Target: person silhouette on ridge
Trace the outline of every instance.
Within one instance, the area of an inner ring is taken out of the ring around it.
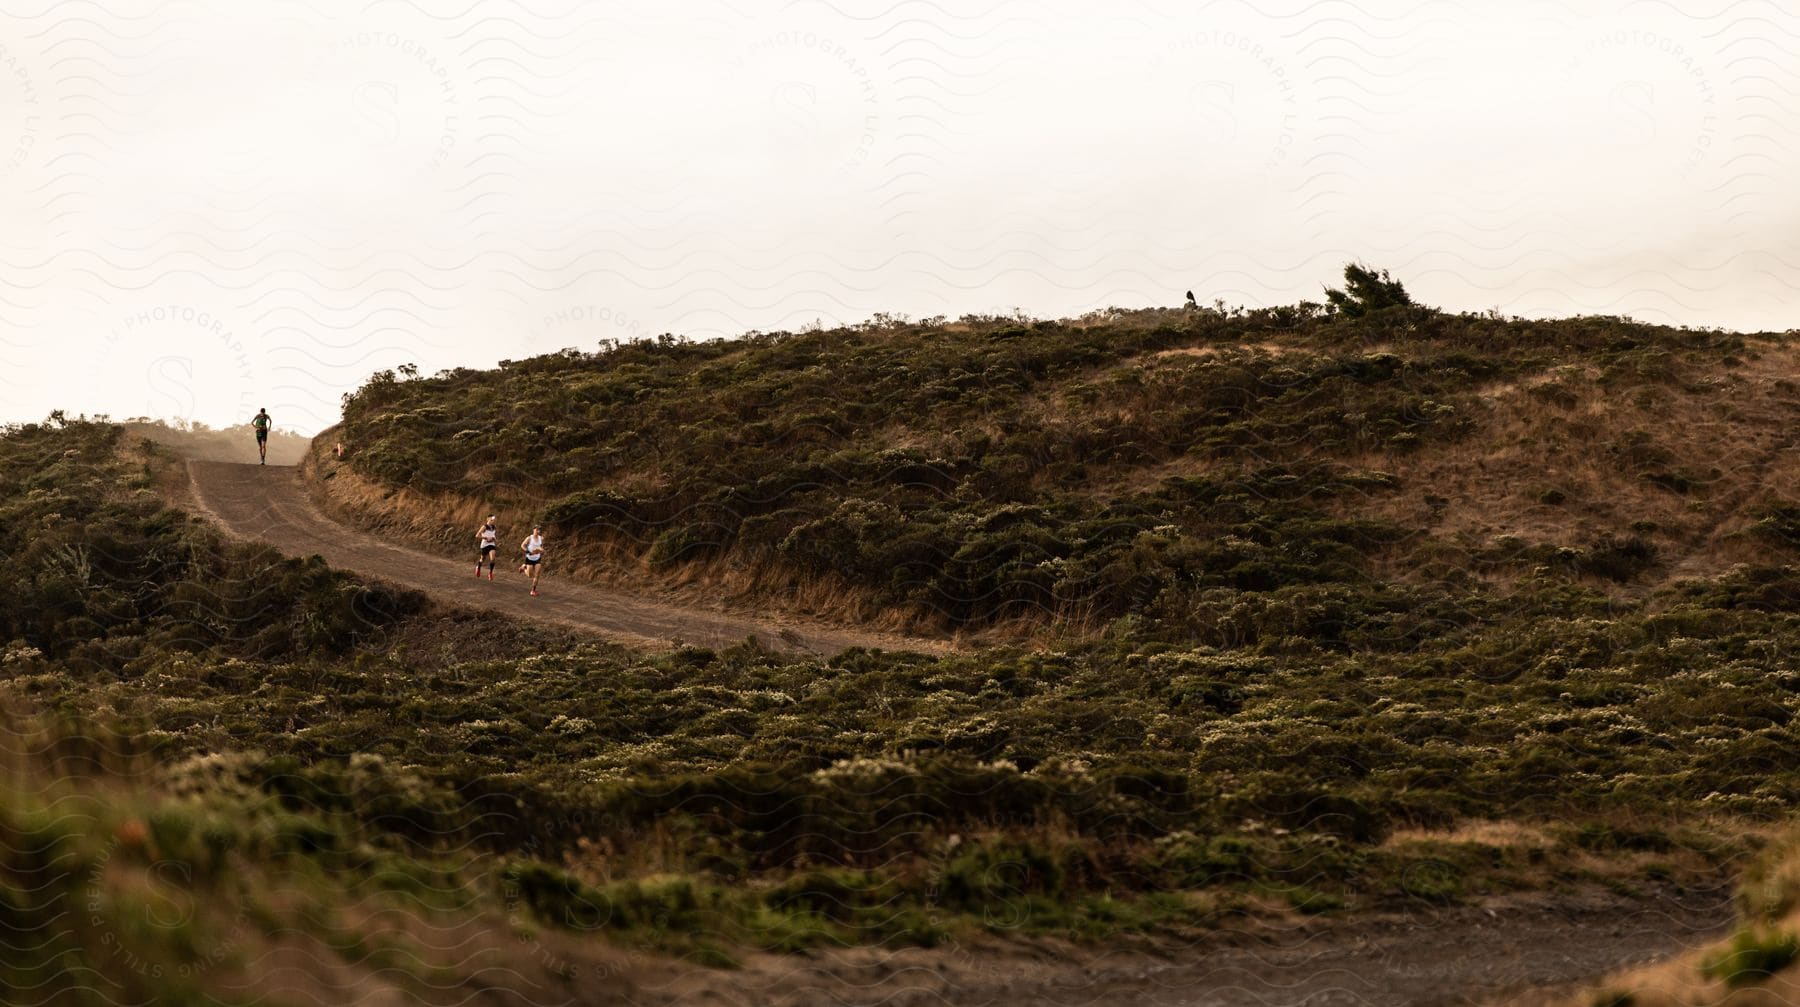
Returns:
[[[259,452],[259,465],[266,465],[267,439],[272,423],[272,419],[263,407],[253,419],[251,424],[254,430]]]

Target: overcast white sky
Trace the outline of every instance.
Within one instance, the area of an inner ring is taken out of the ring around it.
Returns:
[[[1427,304],[1537,316],[1600,313],[1695,325],[1784,330],[1800,326],[1800,13],[1766,0],[1616,2],[1076,2],[495,0],[168,0],[158,3],[8,0],[0,39],[0,420],[35,420],[51,410],[239,422],[266,405],[281,423],[311,433],[336,420],[339,398],[373,370],[413,361],[426,371],[669,331],[704,338],[901,313],[917,316],[1020,310],[1042,317],[1201,298],[1255,306],[1318,297],[1351,257],[1388,268]]]

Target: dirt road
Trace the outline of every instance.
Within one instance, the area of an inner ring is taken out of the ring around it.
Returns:
[[[292,556],[321,555],[331,566],[418,589],[447,602],[576,627],[632,644],[666,646],[674,642],[711,647],[731,645],[752,636],[773,649],[833,654],[850,647],[940,651],[946,648],[937,641],[852,631],[685,608],[588,585],[557,580],[553,555],[548,557],[539,597],[530,597],[528,582],[508,560],[515,552],[504,542],[493,582],[473,577],[473,561],[462,563],[389,542],[331,520],[311,502],[295,467],[190,460],[187,464],[194,499],[207,516],[236,537],[262,542]]]
[[[833,948],[800,955],[753,955],[731,972],[645,963],[621,976],[627,983],[613,1002],[642,1007],[687,1005],[813,1007],[1273,1007],[1280,1005],[1379,1007],[1446,1007],[1456,1005],[1535,1007],[1568,1003],[1570,995],[1611,972],[1664,958],[1722,937],[1732,915],[1727,885],[1704,891],[1665,890],[1636,899],[1595,890],[1504,897],[1479,905],[1306,920],[1284,929],[1261,922],[1154,949],[1084,947],[1051,940],[993,938],[979,943],[928,949]]]

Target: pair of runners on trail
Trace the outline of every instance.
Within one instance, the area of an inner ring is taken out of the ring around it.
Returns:
[[[540,571],[544,553],[544,540],[539,526],[534,526],[531,533],[520,545],[524,558],[519,571],[529,575],[532,586],[530,594],[537,597]],[[479,554],[475,564],[475,575],[478,579],[482,573],[481,567],[484,560],[488,565],[487,577],[492,582],[498,546],[498,533],[495,515],[490,515],[477,532]]]
[[[537,596],[540,571],[544,553],[544,540],[539,526],[534,526],[531,533],[519,546],[524,556],[519,572],[529,575],[531,583],[531,596]],[[475,564],[475,576],[480,578],[483,560],[488,564],[488,580],[492,581],[498,546],[497,516],[491,514],[477,533],[479,545],[479,556]],[[272,419],[263,407],[251,421],[258,446],[260,459],[259,464],[266,464],[267,438],[272,425]],[[338,452],[341,458],[341,443]]]

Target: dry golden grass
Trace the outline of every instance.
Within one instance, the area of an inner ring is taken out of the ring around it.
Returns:
[[[1390,834],[1383,844],[1384,848],[1392,848],[1420,842],[1441,842],[1477,844],[1499,848],[1546,848],[1556,845],[1556,839],[1539,826],[1522,822],[1478,819],[1459,823],[1447,829],[1429,829],[1411,828],[1399,829]]]
[[[1302,353],[1317,353],[1314,349],[1266,341],[1235,343],[1228,346],[1211,345],[1173,348],[1148,354],[1144,359],[1152,361],[1183,357],[1212,358],[1239,351],[1252,351],[1278,357]],[[1379,352],[1385,347],[1371,347],[1367,352]]]
[[[1764,980],[1730,987],[1721,979],[1708,978],[1703,971],[1705,963],[1730,945],[1728,940],[1640,969],[1624,970],[1593,984],[1577,994],[1508,1001],[1525,1007],[1594,1007],[1598,1004],[1627,1004],[1631,1007],[1791,1007],[1800,1001],[1800,966],[1792,966]],[[1800,933],[1800,913],[1764,930]]]
[[[1590,1007],[1595,1004],[1624,1002],[1636,1007],[1787,1007],[1800,1002],[1800,961],[1781,966],[1771,975],[1750,975],[1734,985],[1708,975],[1708,965],[1732,949],[1735,935],[1749,931],[1765,943],[1800,934],[1800,840],[1792,832],[1772,842],[1739,883],[1737,901],[1742,920],[1732,935],[1686,953],[1642,968],[1624,969],[1591,984],[1574,996],[1540,998],[1529,1003],[1555,1007]]]
[[[1657,527],[1647,535],[1663,552],[1662,572],[1643,587],[1675,579],[1716,575],[1761,551],[1732,537],[1750,524],[1754,505],[1800,492],[1800,457],[1792,455],[1800,417],[1800,396],[1788,378],[1800,368],[1800,348],[1784,345],[1765,348],[1741,365],[1697,380],[1649,387],[1622,398],[1597,382],[1592,368],[1554,368],[1520,381],[1491,386],[1480,397],[1476,431],[1456,443],[1430,445],[1408,456],[1368,455],[1352,463],[1395,473],[1407,489],[1398,494],[1347,501],[1344,511],[1422,528],[1451,541],[1480,545],[1506,536],[1578,547],[1645,521]],[[1643,477],[1651,469],[1691,475],[1696,486],[1680,494]],[[1533,392],[1554,382],[1571,397],[1559,405]],[[1540,497],[1551,489],[1564,494],[1563,503],[1547,503]],[[1435,508],[1428,495],[1444,501]]]

